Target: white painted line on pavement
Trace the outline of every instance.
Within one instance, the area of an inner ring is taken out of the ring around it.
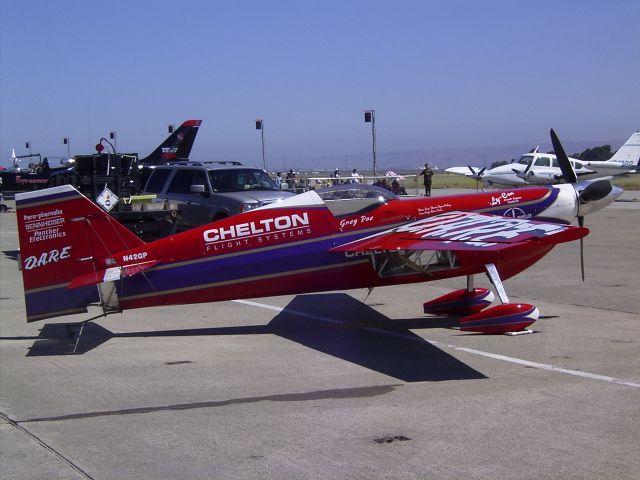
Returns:
[[[548,364],[539,363],[508,356],[452,345],[430,340],[420,336],[416,337],[409,336],[405,334],[375,327],[363,327],[365,330],[377,332],[413,341],[425,341],[437,346],[442,346],[463,352],[529,367],[547,371],[557,372],[579,377],[627,386],[635,388],[640,388],[640,383],[637,383],[603,375],[596,374],[582,371],[563,368]],[[335,324],[343,324],[344,322],[328,317],[320,316],[261,303],[244,300],[234,300],[234,302],[256,307],[267,309],[279,312],[285,311],[298,316],[311,318],[325,322]]]

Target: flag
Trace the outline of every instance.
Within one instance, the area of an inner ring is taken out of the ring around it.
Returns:
[[[405,180],[405,177],[400,175],[399,175],[393,171],[390,170],[385,173],[385,176],[390,177],[395,177],[399,180]]]

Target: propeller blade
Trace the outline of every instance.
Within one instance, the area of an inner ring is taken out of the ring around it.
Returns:
[[[584,247],[583,238],[580,238],[580,255],[581,275],[582,281],[585,282],[585,277],[584,256]]]
[[[534,162],[534,161],[533,157],[527,164],[527,165],[523,173],[526,175],[527,174],[528,174],[532,167]]]
[[[483,167],[478,173],[477,176],[480,177],[482,176],[487,167]]]
[[[472,167],[468,165],[467,166],[469,170],[470,170],[472,175],[475,176],[476,174],[476,173],[473,167]]]
[[[551,128],[550,133],[552,142],[554,149],[554,151],[564,178],[567,183],[577,183],[577,176],[565,152],[563,147],[554,130]]]
[[[526,180],[528,176],[524,171],[517,170],[519,169],[512,168],[512,171],[517,177],[522,179],[526,181]]]
[[[613,188],[611,184],[608,180],[598,180],[588,185],[585,189],[580,192],[580,199],[581,203],[586,203],[599,200],[606,197],[610,193]]]
[[[584,283],[585,279],[584,254],[584,237],[580,237],[580,256],[581,274],[582,280]],[[578,216],[578,223],[580,227],[584,227],[584,216]]]

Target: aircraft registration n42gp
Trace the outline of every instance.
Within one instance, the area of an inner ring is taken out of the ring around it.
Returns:
[[[623,192],[605,180],[577,183],[570,165],[565,173],[570,184],[438,197],[397,198],[385,189],[354,184],[313,191],[155,241],[146,243],[69,185],[16,195],[16,200],[27,322],[85,312],[89,306],[101,306],[103,314],[161,305],[184,304],[424,282],[456,277],[466,277],[466,287],[423,304],[424,313],[460,316],[460,330],[490,333],[521,331],[539,317],[534,305],[510,303],[502,282],[530,267],[559,243],[582,239],[589,230],[569,223],[613,202]],[[495,295],[488,289],[474,287],[474,275],[487,273],[501,303],[491,307]],[[359,196],[355,202],[344,197]],[[49,252],[65,252],[52,257]],[[47,222],[33,223],[45,217]]]

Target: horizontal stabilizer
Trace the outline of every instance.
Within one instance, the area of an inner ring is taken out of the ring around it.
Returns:
[[[156,265],[160,260],[154,260],[131,265],[127,265],[122,267],[118,266],[76,277],[68,284],[67,289],[72,289],[105,282],[118,280],[138,274]]]

